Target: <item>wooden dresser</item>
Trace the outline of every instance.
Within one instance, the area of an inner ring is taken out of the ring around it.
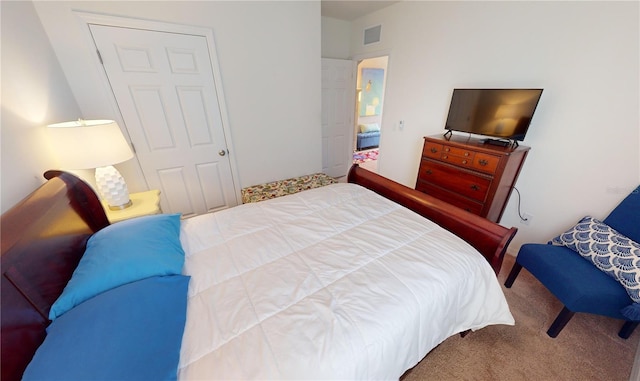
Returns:
[[[449,137],[439,136],[425,137],[416,184],[416,189],[495,222],[499,222],[514,185],[530,148],[525,146],[505,147],[486,144],[482,140],[463,136],[453,135]]]

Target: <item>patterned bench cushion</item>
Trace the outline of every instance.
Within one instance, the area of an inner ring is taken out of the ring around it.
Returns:
[[[316,188],[338,182],[335,179],[323,173],[315,173],[317,174],[308,175],[247,187],[241,190],[243,203],[257,202],[296,193],[301,191]]]

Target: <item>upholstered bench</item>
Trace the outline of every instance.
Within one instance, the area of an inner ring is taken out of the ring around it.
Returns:
[[[317,174],[308,175],[256,185],[244,188],[241,191],[243,203],[257,202],[296,193],[301,191],[315,188],[335,183],[338,183],[335,179],[323,173],[315,173]]]
[[[358,133],[357,136],[357,149],[358,151],[369,148],[375,148],[379,146],[380,135],[380,131],[376,131],[372,132]]]
[[[371,123],[369,124],[362,124],[358,126],[358,130],[356,142],[356,148],[358,151],[363,150],[369,148],[376,148],[379,146],[380,138],[380,128],[379,124],[375,123]]]

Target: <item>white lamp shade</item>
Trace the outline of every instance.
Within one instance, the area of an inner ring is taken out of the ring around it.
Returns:
[[[61,168],[76,169],[91,169],[116,164],[130,159],[134,156],[117,123],[111,120],[80,120],[73,122],[67,122],[49,125],[48,129],[53,148],[56,152],[59,159]]]
[[[57,154],[62,168],[75,169],[96,169],[96,184],[101,195],[107,202],[110,209],[121,209],[131,206],[128,190],[124,179],[112,165],[131,159],[134,155],[116,122],[109,120],[81,120],[74,122],[68,122],[49,125],[48,130],[53,147]]]

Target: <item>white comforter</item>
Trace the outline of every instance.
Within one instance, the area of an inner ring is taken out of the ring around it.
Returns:
[[[268,201],[244,205],[183,221],[181,237],[186,254],[184,273],[191,276],[186,324],[181,352],[179,380],[227,379],[397,379],[447,337],[468,329],[478,329],[491,324],[514,324],[513,319],[499,284],[490,266],[480,254],[462,240],[428,220],[362,187],[351,184],[336,184]]]

